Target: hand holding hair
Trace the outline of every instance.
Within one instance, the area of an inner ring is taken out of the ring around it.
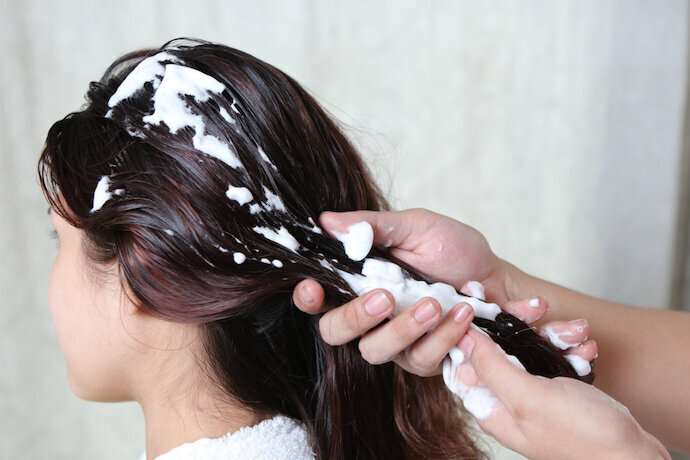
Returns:
[[[413,209],[404,211],[386,212],[361,211],[340,213],[324,212],[319,219],[323,228],[330,233],[342,232],[351,225],[363,221],[369,222],[374,230],[374,245],[389,247],[391,254],[409,265],[419,268],[434,279],[450,284],[464,294],[501,304],[503,309],[530,324],[542,318],[548,309],[548,302],[542,297],[522,300],[507,300],[501,261],[494,255],[484,237],[474,229],[454,220],[423,209]],[[471,306],[464,304],[456,305],[451,312],[443,317],[438,302],[432,298],[422,298],[413,306],[384,324],[380,325],[394,310],[395,302],[391,293],[381,289],[376,289],[340,307],[326,312],[320,319],[320,331],[325,341],[332,345],[340,345],[359,338],[359,348],[365,360],[373,364],[380,364],[391,360],[409,372],[423,377],[440,373],[442,360],[464,335],[473,318]],[[597,350],[594,342],[585,342],[589,335],[589,326],[584,319],[570,322],[560,321],[546,323],[540,333],[546,338],[558,337],[567,342],[568,355],[579,356],[587,363],[596,357]],[[293,296],[294,304],[303,311],[313,314],[324,313],[324,291],[318,283],[312,280],[305,280],[296,287]]]
[[[559,377],[549,379],[531,375],[513,361],[492,341],[481,332],[470,330],[459,345],[466,359],[464,363],[456,368],[450,378],[456,380],[468,393],[472,391],[490,391],[494,397],[494,406],[487,417],[478,421],[481,428],[505,446],[531,459],[631,458],[660,459],[670,459],[669,454],[660,442],[640,426],[626,407],[596,388],[574,379]]]
[[[345,227],[354,222],[368,220],[375,230],[375,244],[391,245],[391,254],[436,278],[444,280],[468,294],[466,282],[473,279],[485,285],[487,298],[526,322],[540,327],[539,333],[572,356],[579,356],[585,363],[597,356],[597,347],[604,351],[597,362],[597,387],[624,403],[643,427],[666,445],[682,452],[690,452],[690,439],[687,435],[687,421],[690,414],[690,395],[686,387],[690,365],[690,337],[686,334],[690,325],[690,315],[683,312],[633,307],[591,297],[529,275],[494,254],[480,233],[455,220],[425,210],[410,210],[398,212],[323,213],[321,224],[328,231]],[[365,303],[378,293],[371,292],[325,314],[320,319],[321,332],[332,346],[328,332],[337,332],[341,343],[361,336],[360,347],[366,351],[369,334],[387,331],[388,336],[407,337],[409,346],[406,353],[395,356],[394,361],[409,371],[421,375],[428,375],[433,363],[439,363],[452,347],[450,338],[444,341],[439,327],[423,335],[416,330],[406,329],[407,325],[396,317],[384,325],[376,328],[392,312],[392,306],[378,315],[367,315]],[[296,287],[293,299],[298,308],[312,314],[323,313],[323,289],[314,280],[305,280]],[[419,335],[435,345],[422,354],[417,348]],[[589,334],[590,322],[597,331],[597,344],[591,341],[584,342]],[[462,336],[467,328],[460,324],[453,330],[456,337]],[[386,342],[381,336],[376,345],[386,348]],[[402,348],[399,339],[394,348]],[[432,330],[433,323],[423,330]],[[658,391],[661,384],[666,391]],[[572,320],[583,317],[589,320]]]

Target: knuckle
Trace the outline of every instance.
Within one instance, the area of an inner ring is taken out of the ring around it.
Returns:
[[[375,351],[372,347],[367,345],[367,342],[361,340],[358,345],[359,350],[361,355],[364,360],[370,364],[375,365],[381,364],[386,361],[381,359],[381,357]]]
[[[404,353],[409,366],[413,369],[415,374],[424,377],[432,376],[438,365],[438,363],[424,353],[413,349],[409,349]]]
[[[320,319],[319,324],[319,329],[322,337],[325,342],[331,345],[334,345],[332,336],[331,331],[331,323],[325,316]]]
[[[431,213],[427,209],[421,208],[411,208],[413,209],[409,209],[409,214],[410,212],[411,217],[418,218],[422,219],[428,217]]]
[[[419,329],[420,325],[410,318],[406,320],[396,321],[391,321],[391,338],[393,342],[400,345],[400,348],[411,345],[422,333]]]
[[[510,409],[513,416],[515,420],[519,423],[524,423],[529,421],[532,419],[531,410],[530,406],[522,402],[515,402]]]
[[[464,334],[465,329],[451,328],[445,328],[439,327],[435,333],[435,341],[447,349],[446,351],[450,350],[454,346],[458,343]]]
[[[366,319],[363,314],[360,307],[361,302],[358,298],[342,307],[343,319],[344,327],[348,330],[355,332],[359,335],[367,330]]]

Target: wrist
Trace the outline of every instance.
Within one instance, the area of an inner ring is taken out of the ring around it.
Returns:
[[[529,285],[531,284],[530,276],[512,264],[504,260],[499,258],[496,272],[496,276],[505,291],[508,300],[521,300],[531,296]]]

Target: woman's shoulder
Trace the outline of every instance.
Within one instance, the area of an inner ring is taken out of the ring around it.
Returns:
[[[315,457],[310,446],[307,433],[303,425],[288,417],[281,415],[277,415],[256,425],[242,428],[236,432],[228,434],[220,438],[203,438],[193,442],[181,445],[160,456],[155,460],[177,460],[204,459],[208,460],[233,459],[281,459],[288,458],[298,460],[313,460]]]

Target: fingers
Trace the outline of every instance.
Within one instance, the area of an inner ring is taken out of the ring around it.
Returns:
[[[569,349],[568,354],[571,355],[575,355],[581,357],[584,361],[590,362],[597,358],[598,354],[598,348],[596,342],[592,340],[585,342],[578,346],[574,348]]]
[[[545,315],[549,307],[548,302],[542,296],[533,298],[516,301],[506,301],[502,306],[503,310],[513,315],[519,319],[529,324],[538,320]],[[480,299],[484,301],[486,300],[484,287],[480,282],[474,281],[467,281],[460,290],[462,294]]]
[[[422,210],[409,210],[407,211],[393,211],[385,212],[365,211],[343,212],[323,212],[319,218],[319,222],[325,230],[332,234],[334,232],[344,232],[349,226],[362,221],[368,222],[374,230],[374,245],[388,247],[394,246],[403,248],[414,227],[418,229],[429,217],[432,213]]]
[[[598,349],[596,343],[592,340],[584,342],[589,337],[590,329],[589,323],[584,319],[577,320],[566,322],[561,321],[548,323],[539,333],[548,340],[555,346],[563,350],[567,350],[565,357],[573,367],[579,376],[583,376],[591,373],[591,362],[597,357]]]
[[[392,320],[367,334],[360,339],[359,346],[362,357],[371,364],[381,364],[391,360],[439,322],[442,314],[441,305],[433,298],[423,298],[397,316]]]
[[[425,335],[411,346],[406,349],[404,353],[394,360],[399,366],[411,373],[422,376],[430,376],[439,373],[441,368],[441,363],[451,348],[455,347],[467,330],[474,316],[472,308],[466,302],[457,305],[450,311],[444,317],[435,329]]]
[[[590,325],[586,319],[579,319],[571,321],[558,321],[547,323],[539,330],[539,334],[561,350],[565,350],[576,347],[581,344],[589,337],[590,331]]]
[[[324,341],[331,345],[342,345],[364,334],[392,314],[394,307],[394,300],[391,294],[381,289],[376,289],[341,306],[324,314],[319,321],[319,328]]]
[[[466,335],[460,343],[459,348],[462,353],[458,356],[452,356],[445,360],[443,371],[444,381],[450,390],[460,397],[466,410],[470,412],[477,420],[482,430],[494,437],[507,447],[514,449],[519,446],[524,445],[525,438],[516,420],[497,395],[481,381],[471,362],[467,357],[472,356],[474,349],[474,340]],[[514,367],[504,359],[503,366]]]
[[[392,296],[385,290],[375,290],[338,308],[325,313],[318,324],[324,341],[334,346],[344,344],[362,336],[359,346],[364,359],[372,364],[379,364],[393,360],[409,372],[422,376],[430,376],[439,372],[441,362],[451,348],[455,346],[471,324],[474,312],[468,304],[464,303],[457,305],[441,319],[442,311],[437,301],[429,298],[422,299],[410,308],[376,330],[371,330],[392,314],[394,303]],[[298,308],[306,313],[315,314],[323,311],[324,292],[321,286],[314,280],[304,280],[297,285],[293,293],[293,301]],[[425,334],[434,328],[433,332]]]
[[[471,328],[461,342],[460,346],[474,368],[480,380],[511,410],[511,405],[520,400],[527,394],[538,392],[536,385],[539,381],[526,372],[512,360],[508,356],[500,347],[481,331]]]
[[[325,297],[325,292],[319,283],[314,280],[306,279],[297,284],[294,290],[292,299],[294,304],[302,311],[309,314],[314,314],[321,313],[325,308],[323,304]]]
[[[533,298],[516,301],[508,301],[502,305],[503,310],[513,315],[519,319],[529,324],[537,321],[545,315],[549,307],[548,302],[542,297],[537,297]]]

